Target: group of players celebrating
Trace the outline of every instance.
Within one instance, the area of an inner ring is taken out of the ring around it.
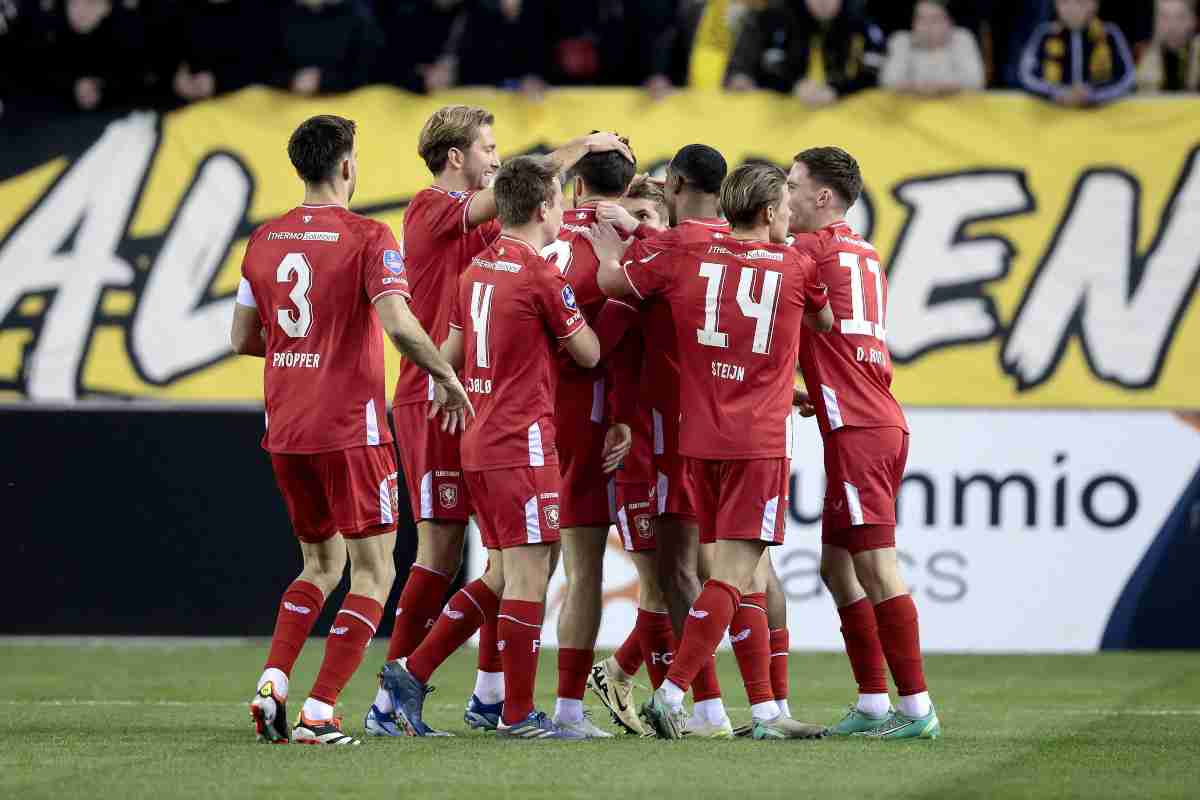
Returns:
[[[354,122],[325,114],[303,122],[288,141],[289,156],[305,186],[304,203],[255,230],[247,247],[231,332],[235,351],[264,358],[266,432],[263,439],[303,554],[304,569],[282,596],[269,654],[249,709],[260,741],[358,745],[333,712],[339,694],[362,661],[392,588],[399,485],[386,409],[382,330],[404,356],[392,406],[393,424],[418,536],[417,556],[400,595],[379,691],[363,722],[368,736],[444,736],[422,714],[434,672],[478,631],[478,677],[464,717],[468,726],[518,740],[607,738],[583,708],[588,687],[626,732],[663,738],[751,736],[758,739],[859,735],[884,739],[935,738],[941,731],[924,680],[916,609],[896,566],[895,501],[908,450],[907,421],[890,391],[891,365],[885,339],[886,278],[875,250],[844,221],[863,184],[857,162],[835,146],[802,150],[788,171],[756,161],[727,172],[726,160],[712,147],[693,143],[677,151],[660,182],[639,174],[627,140],[594,132],[544,156],[498,157],[490,112],[457,104],[437,111],[422,129],[417,150],[435,179],[407,208],[402,247],[387,226],[348,211],[358,172]],[[784,541],[794,424],[814,414],[823,436],[827,486],[824,500],[821,574],[836,604],[859,698],[833,726],[795,721],[789,712],[786,601],[768,553]],[[636,627],[614,655],[596,662],[594,651],[602,610],[602,563],[610,525],[615,525],[641,579]],[[352,583],[329,632],[321,669],[293,728],[286,721],[289,675],[328,594],[340,583],[348,556]],[[547,584],[560,557],[568,582],[558,624],[558,690],[553,716],[537,710],[533,703]],[[751,721],[735,730],[723,705],[713,655],[727,631],[751,707]],[[485,573],[442,602],[461,564],[466,526],[473,513],[489,558]],[[644,663],[655,691],[638,711],[632,697],[633,677]],[[890,704],[886,669],[897,686],[898,703]]]

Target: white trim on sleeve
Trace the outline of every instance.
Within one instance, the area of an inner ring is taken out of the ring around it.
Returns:
[[[249,281],[244,277],[240,279],[236,300],[237,304],[250,308],[258,308]]]

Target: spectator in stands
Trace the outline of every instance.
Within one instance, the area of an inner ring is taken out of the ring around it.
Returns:
[[[1154,38],[1143,50],[1137,72],[1137,83],[1139,92],[1200,92],[1200,37],[1197,33],[1197,18],[1194,0],[1157,0]]]
[[[280,35],[283,7],[280,0],[183,0],[176,18],[169,28],[177,38],[174,44],[176,55],[173,84],[176,95],[184,102],[197,101],[257,83],[267,83],[287,61]]]
[[[965,90],[982,90],[985,84],[984,64],[974,35],[965,28],[956,27],[944,0],[919,0],[914,7],[911,31],[897,31],[889,38],[888,53],[880,78],[881,85],[895,91],[934,96],[949,94]]]
[[[295,0],[294,5],[284,17],[282,30],[283,48],[286,55],[282,75],[277,76],[276,83],[298,94],[307,95],[347,91],[366,85],[370,80],[373,64],[383,43],[378,22],[364,0]]]
[[[839,0],[770,0],[764,10],[749,13],[741,28],[727,72],[726,87],[734,92],[762,87],[792,94],[809,106],[822,106],[835,102],[838,98],[875,85],[882,60],[883,36],[878,27]]]
[[[1039,26],[1028,43],[1022,57],[1020,75],[1022,85],[1029,92],[1067,107],[1082,107],[1103,104],[1127,95],[1133,89],[1135,77],[1133,61],[1126,39],[1120,29],[1099,19],[1097,0],[1056,0],[1057,20]]]
[[[442,54],[425,72],[426,91],[435,91],[458,85],[492,85],[521,91],[535,100],[544,93],[549,64],[547,25],[547,4],[554,0],[465,0],[454,22]]]
[[[375,14],[380,23],[387,44],[383,56],[376,58],[374,68],[374,81],[394,85],[415,92],[427,92],[426,76],[443,55],[453,26],[463,7],[465,0],[375,0]]]

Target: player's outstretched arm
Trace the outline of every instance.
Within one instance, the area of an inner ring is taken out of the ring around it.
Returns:
[[[589,153],[617,150],[630,161],[637,163],[628,145],[614,134],[601,132],[577,138],[548,154],[561,172],[571,168],[582,158]],[[471,197],[467,215],[468,226],[476,226],[495,218],[497,213],[494,190],[489,187],[478,192]]]
[[[234,352],[240,355],[247,355],[259,357],[265,357],[266,351],[266,343],[257,308],[235,303],[231,331],[231,342]]]
[[[441,411],[443,415],[442,429],[452,432],[464,428],[467,416],[474,417],[474,410],[451,364],[444,358],[410,310],[403,296],[396,292],[380,296],[373,305],[386,333],[399,351],[432,376],[435,383],[435,398],[431,407],[431,417]]]
[[[630,243],[622,240],[612,225],[605,222],[592,225],[581,234],[592,244],[599,263],[597,275],[598,285],[607,297],[623,297],[636,293],[621,265],[621,259]]]

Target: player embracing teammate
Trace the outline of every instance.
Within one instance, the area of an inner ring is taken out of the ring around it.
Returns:
[[[875,249],[852,229],[845,219],[846,210],[857,200],[864,182],[855,158],[837,147],[818,147],[799,152],[788,175],[795,249],[816,261],[820,279],[827,285],[836,325],[829,333],[803,337],[800,365],[823,438],[826,479],[823,513],[821,575],[837,606],[847,653],[860,691],[857,703],[830,731],[836,735],[862,734],[886,739],[937,738],[941,725],[928,695],[923,669],[916,607],[899,572],[895,547],[896,500],[907,457],[909,436],[906,419],[891,392],[892,366],[886,342],[887,278]],[[898,711],[891,709],[885,672],[885,660],[899,693]]]

